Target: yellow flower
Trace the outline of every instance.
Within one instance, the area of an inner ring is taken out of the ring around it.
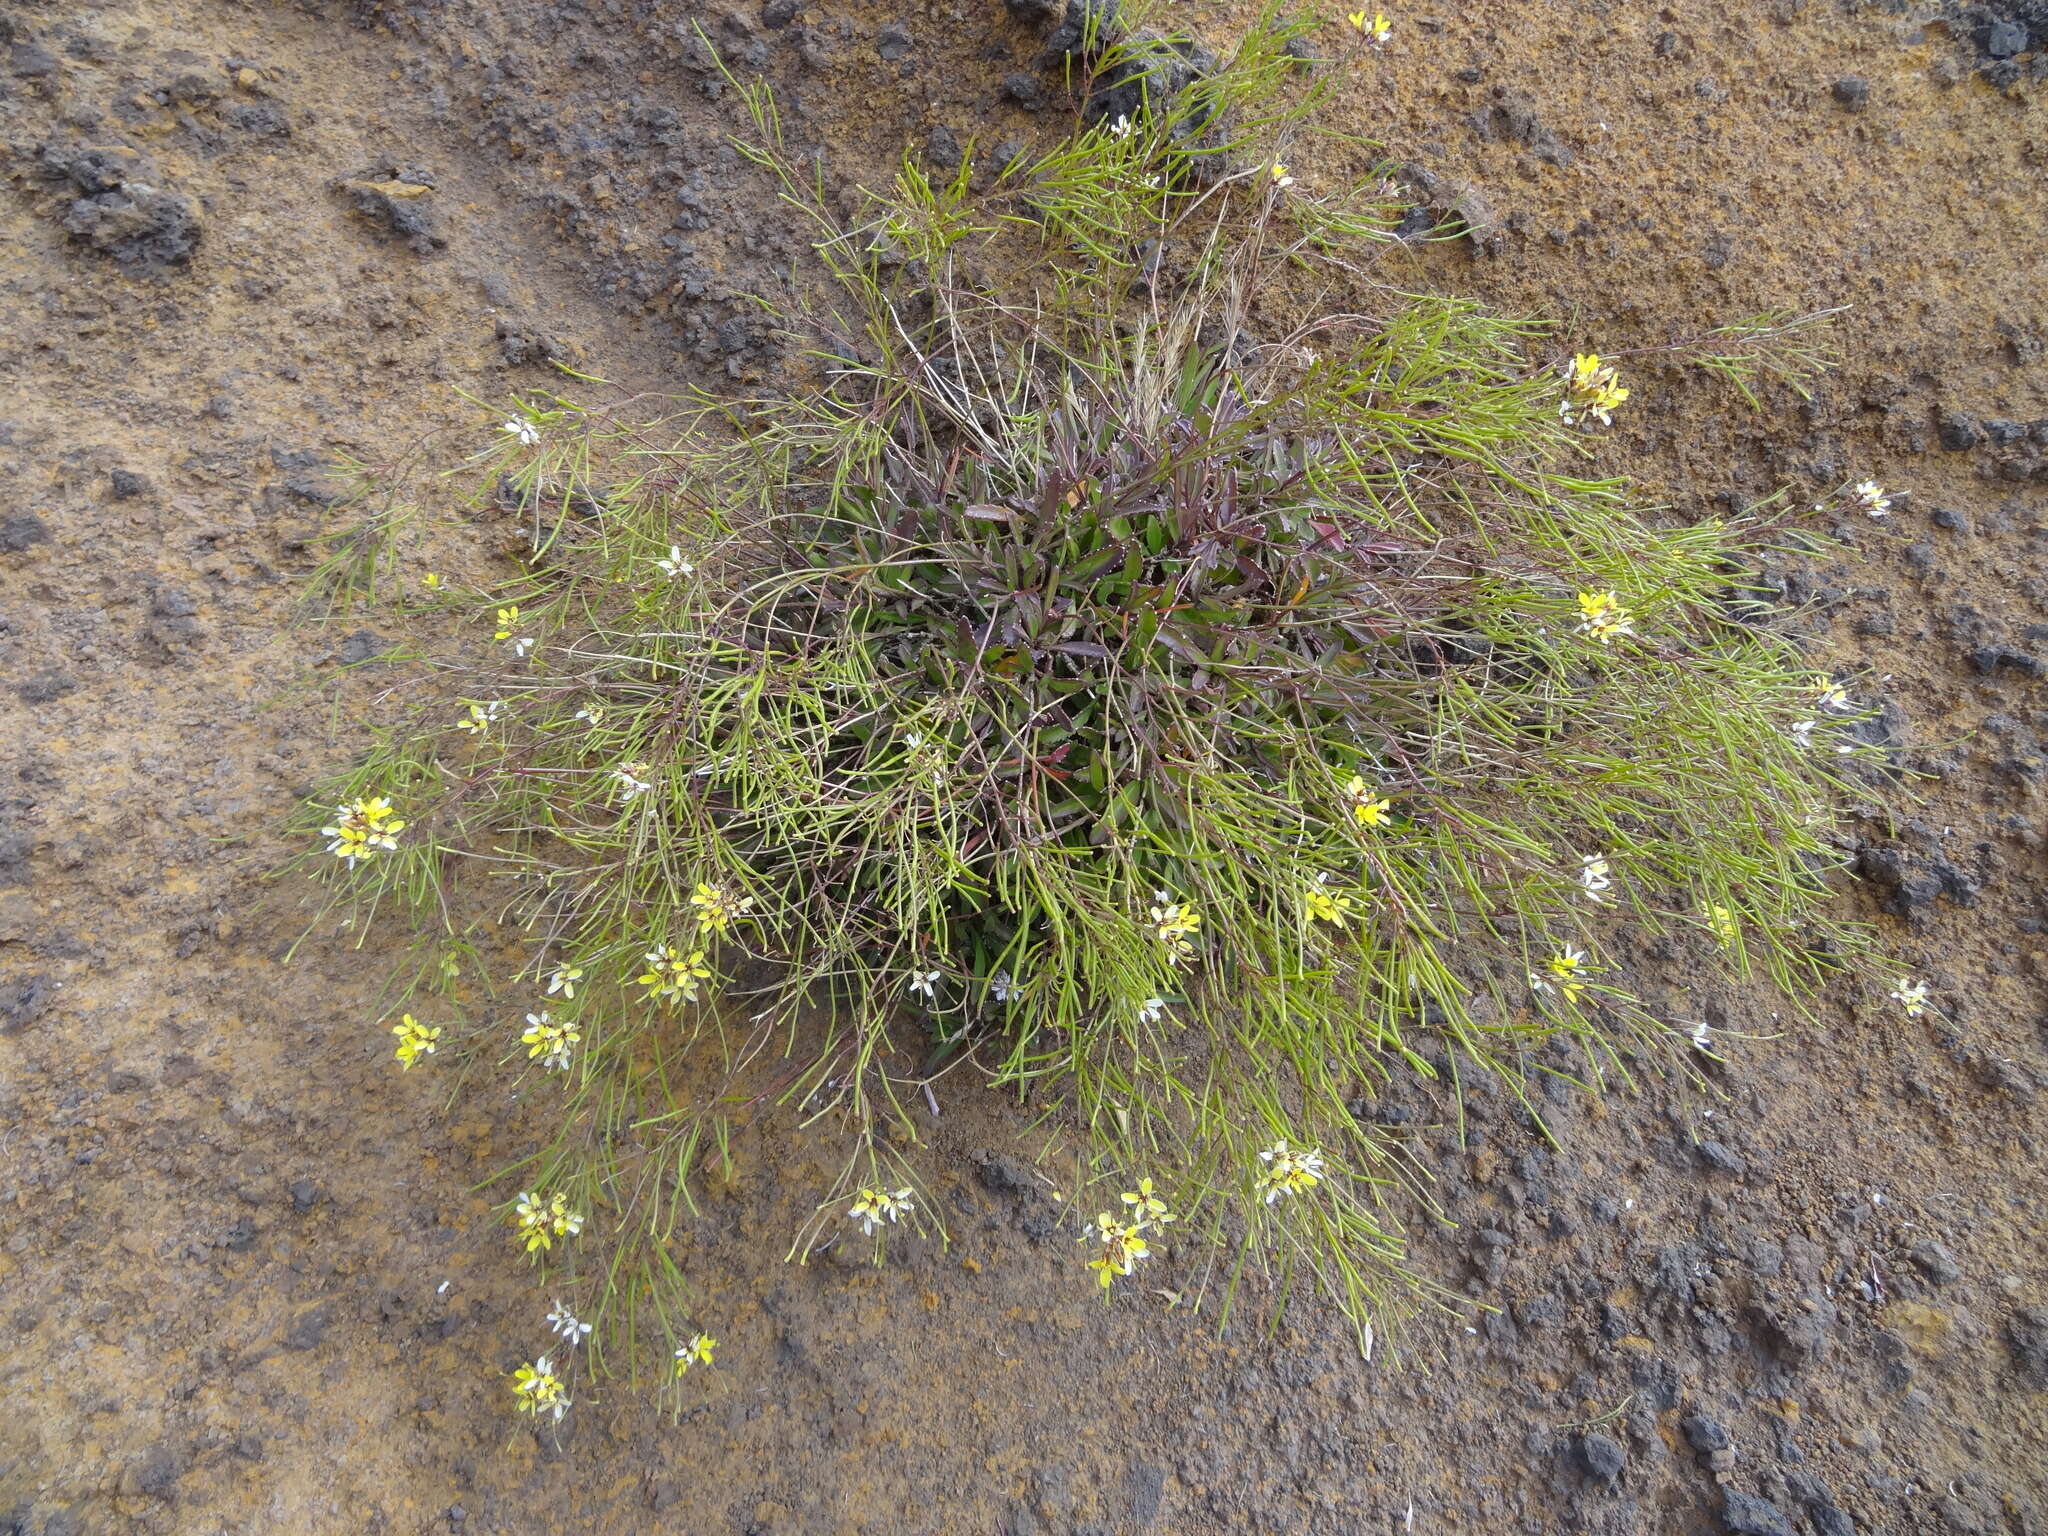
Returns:
[[[862,1188],[846,1214],[847,1219],[861,1222],[865,1235],[872,1236],[884,1221],[894,1224],[913,1209],[912,1190],[906,1187],[892,1192],[877,1188]]]
[[[1170,902],[1168,891],[1155,891],[1155,903],[1150,909],[1150,922],[1157,937],[1167,949],[1169,958],[1177,962],[1193,955],[1194,949],[1190,938],[1201,927],[1202,919],[1191,905]]]
[[[1719,944],[1728,945],[1734,942],[1738,933],[1737,921],[1730,907],[1720,904],[1710,904],[1706,909],[1707,924],[1711,932]]]
[[[697,918],[701,930],[723,936],[734,919],[744,916],[752,906],[752,899],[748,897],[735,898],[721,887],[699,881],[690,899],[691,905],[698,909]]]
[[[1364,10],[1346,14],[1346,21],[1374,47],[1384,46],[1390,35],[1390,25],[1383,13],[1375,12],[1369,16]]]
[[[1360,827],[1372,828],[1388,824],[1390,820],[1390,800],[1379,796],[1360,776],[1353,776],[1346,787],[1346,795],[1350,803],[1355,820]]]
[[[441,1028],[421,1026],[410,1013],[402,1015],[402,1022],[390,1030],[398,1042],[394,1055],[402,1069],[408,1070],[420,1056],[436,1054],[436,1043],[443,1032]]]
[[[681,1347],[674,1352],[677,1377],[683,1376],[694,1364],[713,1364],[713,1354],[718,1344],[715,1338],[701,1332],[694,1335]]]
[[[559,1193],[545,1198],[539,1193],[528,1191],[520,1194],[515,1211],[515,1231],[529,1254],[550,1249],[555,1238],[580,1234],[585,1217],[569,1208],[566,1197]]]
[[[1544,972],[1530,972],[1531,985],[1538,992],[1559,991],[1568,1004],[1576,1004],[1586,988],[1584,977],[1587,970],[1585,952],[1568,945],[1545,962]]]
[[[428,572],[421,579],[421,584],[428,592],[438,592],[442,586],[442,578],[438,573]]]
[[[572,1021],[555,1022],[548,1011],[526,1014],[527,1028],[520,1041],[529,1045],[529,1059],[544,1058],[543,1065],[546,1070],[567,1071],[572,1063],[573,1046],[581,1040],[580,1028]]]
[[[572,1404],[563,1384],[553,1371],[550,1358],[544,1356],[529,1365],[523,1365],[514,1372],[515,1403],[518,1411],[535,1415],[549,1413],[558,1422]]]
[[[496,616],[498,628],[493,638],[500,641],[513,638],[513,629],[520,617],[522,611],[515,605],[496,609]]]
[[[1283,1196],[1305,1193],[1319,1182],[1325,1168],[1320,1150],[1311,1148],[1292,1148],[1283,1139],[1258,1155],[1269,1166],[1260,1174],[1259,1186],[1264,1202],[1270,1206]]]
[[[1144,1222],[1120,1222],[1109,1212],[1098,1214],[1095,1230],[1082,1233],[1081,1242],[1095,1241],[1100,1245],[1097,1257],[1089,1261],[1087,1267],[1096,1272],[1100,1286],[1106,1291],[1112,1286],[1115,1278],[1132,1274],[1136,1264],[1150,1256],[1149,1246],[1143,1237]]]
[[[696,1002],[699,996],[699,983],[713,974],[704,964],[704,951],[694,950],[685,955],[673,945],[663,945],[645,954],[648,970],[637,978],[638,984],[648,987],[650,1000],[661,1001],[673,1006],[677,1001]]]
[[[1149,1224],[1163,1226],[1178,1219],[1153,1192],[1153,1181],[1148,1177],[1140,1180],[1136,1191],[1121,1192],[1120,1199],[1124,1205],[1131,1208],[1139,1227]]]
[[[1575,355],[1564,370],[1564,398],[1560,406],[1560,415],[1568,425],[1573,425],[1581,415],[1592,415],[1604,425],[1611,425],[1611,412],[1629,397],[1629,390],[1619,385],[1615,369],[1596,353]]]
[[[1352,898],[1340,891],[1334,891],[1328,886],[1329,875],[1320,872],[1304,890],[1304,903],[1311,919],[1328,922],[1340,927],[1344,927],[1352,911]]]
[[[547,989],[548,996],[559,994],[567,1000],[573,1000],[576,992],[576,985],[583,977],[584,971],[581,967],[570,964],[563,964],[552,973]]]
[[[1613,590],[1599,592],[1581,592],[1576,596],[1583,617],[1576,629],[1604,646],[1617,637],[1634,633],[1632,611],[1622,605]]]
[[[1272,184],[1280,188],[1291,187],[1294,183],[1294,179],[1285,164],[1276,161],[1271,166],[1269,172]]]
[[[355,864],[369,860],[380,850],[396,850],[396,834],[404,829],[406,822],[396,819],[389,801],[382,796],[357,800],[337,807],[335,823],[320,829],[321,835],[331,839],[326,850],[353,868]]]

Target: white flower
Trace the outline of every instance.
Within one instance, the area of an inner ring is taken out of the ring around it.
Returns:
[[[567,1001],[575,998],[576,984],[584,974],[582,967],[566,964],[560,966],[552,973],[546,990],[549,996],[562,995]]]
[[[1698,1049],[1704,1051],[1711,1049],[1709,1025],[1703,1020],[1694,1025],[1690,1035],[1691,1043]]]
[[[639,776],[649,771],[648,765],[643,763],[626,763],[613,770],[611,775],[618,789],[621,800],[629,804],[637,798],[650,792],[653,788],[653,783]]]
[[[1286,188],[1294,185],[1294,177],[1290,174],[1286,164],[1275,162],[1270,168],[1269,174],[1272,184],[1280,188]]]
[[[578,711],[574,718],[579,721],[583,721],[595,728],[602,724],[605,712],[601,705],[591,704]]]
[[[529,655],[536,644],[536,640],[531,637],[521,637],[510,641],[516,657],[523,659]]]
[[[1887,516],[1892,503],[1885,490],[1874,481],[1866,480],[1852,486],[1847,503],[1852,509],[1861,510],[1873,519],[1881,519]]]
[[[1795,722],[1790,728],[1790,734],[1795,745],[1802,749],[1810,749],[1813,745],[1813,733],[1817,722],[1809,720]]]
[[[937,982],[942,979],[942,972],[935,970],[921,972],[913,970],[909,975],[907,984],[910,992],[914,994],[920,994],[928,1001],[934,1001],[936,996],[935,987]]]
[[[1602,893],[1609,889],[1612,883],[1608,861],[1601,855],[1585,855],[1581,861],[1582,867],[1578,878],[1583,892],[1589,900],[1599,902],[1605,899]]]
[[[1112,137],[1119,140],[1128,139],[1134,131],[1134,126],[1128,116],[1120,115],[1110,130]]]
[[[1917,981],[1907,977],[1900,977],[1889,997],[1900,1004],[1907,1018],[1916,1020],[1927,1011],[1928,986],[1924,981]]]
[[[538,428],[531,422],[521,418],[510,418],[501,424],[500,432],[513,437],[522,444],[529,446],[537,444],[541,438]]]
[[[854,1203],[847,1212],[847,1219],[862,1223],[864,1235],[872,1236],[884,1220],[892,1224],[898,1223],[899,1217],[912,1211],[911,1188],[905,1187],[892,1193],[881,1189],[867,1188],[860,1190]]]
[[[573,1348],[583,1341],[592,1331],[591,1325],[580,1321],[569,1308],[558,1300],[553,1302],[551,1309],[547,1315],[547,1322],[551,1332],[562,1339]]]
[[[1005,1004],[1018,994],[1018,989],[1009,972],[1005,971],[998,971],[990,980],[990,996],[998,1003]]]
[[[667,559],[657,559],[653,562],[657,569],[667,576],[672,577],[688,576],[694,573],[694,565],[683,557],[679,546],[671,545]]]
[[[1155,996],[1147,999],[1139,1005],[1138,1018],[1142,1024],[1157,1024],[1165,1015],[1166,1003],[1163,998]]]
[[[1855,711],[1856,705],[1842,684],[1823,675],[1818,684],[1816,702],[1821,709],[1835,713],[1846,713]]]

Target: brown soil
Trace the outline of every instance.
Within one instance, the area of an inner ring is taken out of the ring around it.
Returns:
[[[641,390],[775,380],[787,363],[739,295],[802,277],[802,234],[724,141],[740,124],[676,9],[606,3],[247,8],[212,0],[106,0],[0,16],[9,190],[0,194],[0,467],[0,1308],[9,1350],[0,1423],[0,1531],[845,1532],[2048,1531],[2048,1255],[2043,1246],[2042,774],[2048,743],[2048,359],[2048,129],[2036,47],[1984,78],[1984,21],[1926,26],[1887,6],[1535,3],[1449,15],[1396,12],[1393,46],[1346,61],[1338,124],[1381,140],[1441,202],[1491,210],[1480,240],[1395,252],[1382,273],[1564,318],[1568,344],[1647,347],[1758,308],[1848,305],[1845,365],[1807,406],[1775,389],[1753,414],[1715,382],[1644,357],[1598,468],[1632,475],[1682,519],[1867,474],[1911,495],[1845,552],[1781,570],[1824,665],[1867,670],[1923,798],[1858,811],[1859,905],[1942,1010],[1919,1023],[1840,1002],[1783,1035],[1758,998],[1669,982],[1668,1006],[1723,1027],[1722,1098],[1554,1096],[1548,1147],[1519,1108],[1480,1095],[1461,1133],[1418,1094],[1385,1109],[1414,1127],[1451,1222],[1416,1232],[1418,1263],[1493,1310],[1417,1327],[1404,1368],[1360,1361],[1336,1321],[1310,1304],[1221,1338],[1147,1293],[1101,1307],[1046,1196],[1018,1174],[1020,1120],[956,1080],[926,1133],[956,1243],[900,1246],[887,1267],[780,1261],[831,1146],[770,1119],[745,1138],[685,1257],[721,1366],[675,1423],[623,1383],[584,1394],[559,1435],[512,1421],[503,1373],[539,1347],[541,1302],[473,1183],[521,1148],[521,1126],[482,1104],[448,1116],[429,1078],[392,1072],[375,996],[390,955],[320,932],[285,963],[303,892],[266,879],[295,799],[351,750],[372,686],[340,668],[396,637],[290,623],[337,458],[383,459],[438,430],[452,462],[491,427],[452,388],[495,398],[548,383],[551,354]],[[1068,119],[1003,93],[1038,41],[997,6],[823,4],[771,27],[754,11],[706,19],[727,56],[778,81],[794,132],[848,182],[882,176],[901,145],[1050,136]],[[435,558],[491,578],[506,534],[481,514]],[[1247,16],[1198,5],[1180,19],[1227,44]],[[1305,144],[1294,168],[1308,188],[1354,165]],[[1645,948],[1638,976],[1653,988],[1670,959]]]

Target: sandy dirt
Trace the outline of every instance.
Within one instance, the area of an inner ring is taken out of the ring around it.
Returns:
[[[792,368],[742,295],[805,280],[802,234],[726,140],[742,122],[690,27],[779,86],[797,143],[823,147],[836,185],[878,178],[906,142],[935,157],[1052,137],[1072,119],[1034,28],[994,4],[705,11],[627,3],[237,6],[212,0],[114,0],[0,12],[0,1016],[0,1531],[904,1533],[2011,1533],[2048,1532],[2043,786],[2048,736],[2048,18],[2024,1],[1954,13],[1857,4],[1566,4],[1400,11],[1383,55],[1330,42],[1338,126],[1378,140],[1420,197],[1474,219],[1475,238],[1390,252],[1379,273],[1559,318],[1566,345],[1649,349],[1763,307],[1855,306],[1837,333],[1847,360],[1807,404],[1776,388],[1751,412],[1719,382],[1645,352],[1597,468],[1631,475],[1681,520],[1867,475],[1910,494],[1842,551],[1776,569],[1821,665],[1856,672],[1919,784],[1853,818],[1861,910],[1941,1009],[1919,1022],[1834,1000],[1800,1027],[1638,945],[1637,984],[1720,1034],[1719,1096],[1547,1097],[1548,1145],[1519,1106],[1480,1094],[1463,1123],[1417,1092],[1376,1110],[1412,1130],[1449,1221],[1416,1224],[1416,1262],[1476,1307],[1412,1330],[1406,1363],[1361,1362],[1337,1319],[1308,1304],[1221,1337],[1151,1293],[1099,1306],[1006,1105],[957,1082],[923,1125],[955,1243],[900,1246],[887,1266],[781,1260],[834,1144],[768,1115],[743,1136],[684,1258],[721,1363],[675,1418],[623,1382],[584,1394],[559,1433],[513,1420],[505,1373],[538,1348],[544,1304],[475,1182],[524,1148],[516,1105],[445,1105],[431,1078],[392,1072],[375,996],[392,955],[306,923],[303,889],[275,878],[282,820],[381,707],[373,658],[400,637],[380,616],[323,627],[295,615],[341,460],[388,461],[429,435],[453,463],[492,427],[462,399],[549,386],[556,357],[640,391],[774,384]],[[515,530],[449,493],[435,565],[501,581]],[[1364,170],[1367,151],[1325,143],[1292,158],[1307,187]],[[1179,19],[1226,47],[1248,14],[1192,4]]]

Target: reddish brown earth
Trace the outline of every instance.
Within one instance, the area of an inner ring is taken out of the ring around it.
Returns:
[[[347,758],[377,682],[341,666],[398,638],[382,615],[330,628],[292,622],[336,459],[391,460],[430,432],[452,463],[492,425],[455,396],[548,387],[552,354],[638,390],[775,382],[790,365],[738,294],[805,277],[801,232],[725,142],[742,125],[673,7],[511,1],[328,9],[121,1],[9,10],[0,98],[9,184],[0,203],[0,1119],[0,1531],[100,1531],[1251,1532],[2041,1532],[2048,1529],[2048,1259],[2042,1246],[2048,583],[2048,117],[2025,3],[1944,25],[1882,5],[1562,4],[1399,13],[1384,55],[1343,50],[1332,117],[1492,224],[1482,239],[1392,252],[1380,275],[1556,316],[1566,344],[1649,348],[1763,307],[1854,306],[1837,331],[1846,362],[1807,405],[1776,389],[1751,413],[1720,383],[1646,354],[1627,363],[1635,395],[1596,455],[1683,519],[1867,475],[1910,495],[1841,551],[1778,571],[1823,664],[1859,672],[1921,782],[1855,814],[1860,888],[1846,893],[1941,1008],[1918,1023],[1839,999],[1782,1033],[1765,999],[1701,985],[1644,947],[1636,983],[1723,1027],[1719,1095],[1547,1099],[1555,1147],[1498,1097],[1474,1100],[1461,1135],[1418,1093],[1384,1107],[1413,1126],[1451,1223],[1416,1231],[1418,1264],[1492,1310],[1416,1325],[1405,1365],[1360,1362],[1338,1323],[1311,1305],[1223,1337],[1142,1292],[1104,1309],[1021,1164],[1020,1118],[956,1079],[927,1133],[956,1242],[901,1247],[886,1268],[781,1262],[832,1146],[770,1117],[748,1132],[685,1257],[721,1362],[676,1419],[623,1382],[583,1393],[560,1435],[512,1420],[504,1375],[541,1342],[541,1302],[474,1182],[521,1148],[521,1119],[487,1103],[448,1113],[431,1076],[392,1072],[375,991],[393,956],[324,930],[283,961],[307,919],[278,827],[316,777]],[[994,6],[705,14],[735,66],[778,82],[793,129],[847,183],[881,176],[900,145],[1049,137],[1070,120],[1031,31]],[[421,557],[479,580],[501,578],[508,530],[468,515]],[[1364,152],[1307,142],[1291,159],[1306,188],[1364,168]],[[429,193],[361,212],[339,182],[396,170]],[[1184,6],[1176,19],[1226,46],[1250,19],[1226,6]],[[1003,80],[1037,78],[1050,104],[1027,112]]]

